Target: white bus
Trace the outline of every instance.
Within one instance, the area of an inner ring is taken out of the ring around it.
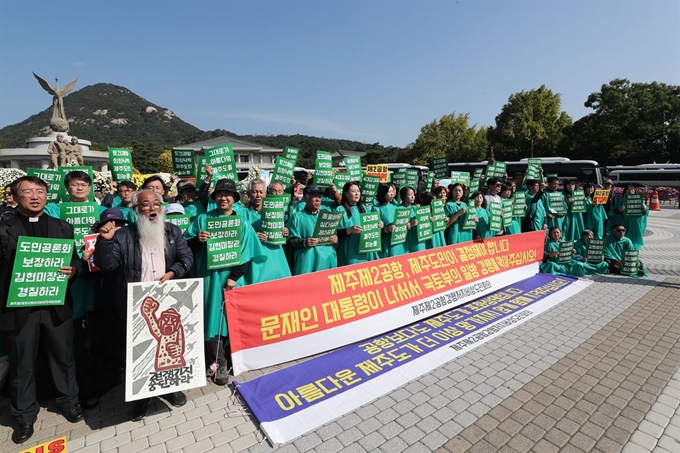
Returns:
[[[545,175],[552,174],[557,174],[560,179],[575,179],[582,183],[589,183],[602,184],[603,180],[601,169],[597,161],[589,160],[572,160],[562,157],[541,157],[541,165]],[[480,162],[472,162],[450,163],[448,168],[452,171],[464,171],[472,173],[475,168],[486,168],[487,161]],[[506,170],[509,178],[512,178],[515,173],[525,173],[528,165],[528,159],[524,158],[519,161],[506,161]]]
[[[646,185],[652,187],[667,187],[680,188],[680,166],[673,168],[651,169],[639,168],[641,169],[632,169],[620,170],[616,169],[609,172],[609,176],[615,184],[637,183]]]

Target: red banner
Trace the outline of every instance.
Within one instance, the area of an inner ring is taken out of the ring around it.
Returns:
[[[268,364],[279,363],[327,350],[396,328],[451,308],[535,274],[543,254],[544,232],[540,231],[460,244],[263,283],[224,291],[231,349],[236,373]]]

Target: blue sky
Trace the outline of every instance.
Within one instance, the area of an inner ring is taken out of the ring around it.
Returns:
[[[239,134],[304,134],[402,146],[414,141],[423,125],[449,112],[469,113],[472,125],[492,125],[511,94],[545,85],[562,96],[562,108],[575,120],[591,111],[582,106],[588,95],[615,78],[680,85],[680,0],[483,0],[433,1],[369,0],[169,1],[59,1],[0,0],[0,127],[17,123],[51,105],[51,99],[32,77],[31,70],[51,82],[57,75],[62,86],[78,76],[78,88],[104,82],[124,86],[151,102],[170,109],[181,118],[203,130],[226,129]]]

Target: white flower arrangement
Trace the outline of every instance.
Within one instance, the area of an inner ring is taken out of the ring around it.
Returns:
[[[12,168],[0,168],[0,184],[2,188],[11,183],[20,177],[25,176],[26,172],[20,169]],[[5,202],[6,201],[4,197],[4,189],[0,197],[0,201]]]

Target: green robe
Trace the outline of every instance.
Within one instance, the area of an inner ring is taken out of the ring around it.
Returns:
[[[445,232],[446,234],[446,244],[450,245],[470,241],[472,240],[472,230],[464,230],[462,229],[468,213],[464,213],[458,217],[455,222],[451,224]],[[447,217],[452,217],[463,208],[467,210],[468,208],[467,204],[463,202],[457,203],[449,200],[445,205],[445,212]]]
[[[476,225],[475,229],[477,236],[483,239],[487,238],[491,238],[495,237],[495,232],[490,230],[490,214],[488,210],[484,208],[480,207],[481,208],[475,208],[477,216],[479,220]]]
[[[232,267],[215,270],[207,270],[207,248],[204,242],[195,258],[190,274],[191,278],[204,278],[204,340],[209,340],[218,335],[226,337],[228,333],[226,318],[223,305],[223,291],[232,269]],[[251,261],[250,266],[257,265],[264,261],[265,255],[259,240],[250,224],[244,220],[241,224],[242,241],[241,246],[241,259],[243,263]],[[198,216],[188,228],[184,234],[185,239],[189,240],[197,237],[200,232],[207,230],[207,217],[213,218],[224,217],[216,210],[212,210]],[[246,278],[242,277],[236,281],[236,286],[243,286]]]
[[[251,263],[244,277],[246,284],[254,284],[292,276],[291,274],[285,254],[282,245],[275,245],[260,241],[264,255],[264,261],[257,263]],[[256,233],[261,227],[261,218],[259,213],[250,207],[242,209],[241,215],[246,221],[252,225],[253,229]]]
[[[606,259],[623,262],[623,250],[637,250],[631,240],[627,237],[622,237],[618,242],[612,233],[605,238],[604,257]],[[643,265],[640,269],[637,275],[639,277],[645,276],[646,272]]]
[[[541,273],[549,273],[559,275],[565,275],[579,277],[594,274],[605,274],[608,270],[608,263],[603,261],[602,263],[592,264],[573,259],[568,263],[557,263],[557,256],[549,257],[550,253],[558,251],[560,243],[555,241],[549,240],[546,244],[544,250],[544,258],[540,268]]]
[[[181,205],[184,207],[185,214],[190,215],[190,220],[193,222],[198,215],[207,212],[204,206],[198,201],[191,203],[185,203]]]
[[[548,193],[550,192],[544,192],[541,202],[543,206],[546,213],[545,222],[548,226],[548,230],[554,227],[558,227],[562,231],[564,231],[564,224],[566,215],[561,217],[558,216],[550,207]],[[556,192],[561,194],[563,201],[565,196],[559,192]],[[553,215],[552,220],[548,215]]]
[[[611,235],[613,226],[619,224],[624,225],[624,196],[616,200],[613,204],[608,213],[608,220],[606,230],[607,235]]]
[[[425,241],[418,243],[417,226],[409,229],[408,231],[406,240],[404,244],[406,249],[409,253],[415,252],[422,251],[426,249]],[[410,222],[414,221],[416,218],[415,204],[410,206],[411,212]]]
[[[607,224],[607,214],[603,205],[594,205],[592,198],[586,197],[586,212],[584,215],[584,228],[593,231],[594,237],[601,239],[605,237],[606,233],[605,228]]]
[[[585,228],[583,218],[583,213],[578,212],[573,214],[572,210],[573,202],[568,203],[568,214],[565,216],[563,237],[565,241],[572,240],[576,240],[580,239],[582,233]]]
[[[379,258],[383,258],[397,256],[405,254],[408,252],[407,247],[407,241],[393,246],[391,243],[392,233],[382,233],[382,249]],[[393,225],[398,206],[391,204],[387,204],[377,205],[375,209],[380,212],[381,219],[386,227]]]
[[[337,267],[337,254],[334,246],[330,244],[310,247],[305,247],[298,249],[294,249],[294,260],[293,275],[299,275]],[[296,238],[305,239],[313,237],[315,227],[317,219],[317,214],[311,213],[306,209],[292,213],[287,225],[289,232],[289,239]]]
[[[544,205],[542,199],[536,202],[537,203],[532,203],[534,196],[527,191],[525,194],[526,198],[527,211],[526,214],[527,218],[531,219],[532,226],[534,231],[541,231],[543,228],[543,226],[546,222],[546,213]]]

